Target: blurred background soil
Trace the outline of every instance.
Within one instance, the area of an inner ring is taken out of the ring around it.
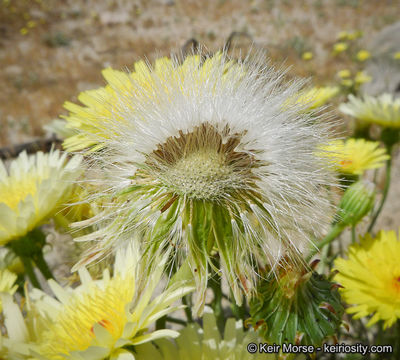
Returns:
[[[131,69],[134,62],[145,57],[151,61],[159,56],[178,52],[188,39],[195,38],[211,51],[220,49],[233,31],[249,34],[238,39],[235,45],[238,49],[249,47],[253,41],[253,47],[267,49],[273,63],[291,65],[290,74],[312,78],[315,84],[329,85],[333,80],[338,70],[351,66],[348,59],[331,57],[332,47],[340,31],[347,30],[354,31],[361,30],[364,34],[363,41],[367,42],[382,29],[400,19],[400,6],[398,0],[307,0],[303,1],[277,0],[256,0],[252,1],[236,0],[141,0],[0,0],[0,147],[16,144],[44,136],[42,126],[66,112],[62,106],[65,100],[76,101],[79,92],[105,85],[100,70],[109,66],[118,69]],[[386,219],[382,226],[387,227],[399,226],[400,205],[395,200],[400,196],[400,188],[398,180],[390,193],[390,202],[386,206]],[[310,50],[314,55],[312,60],[304,61],[301,54]],[[395,162],[394,177],[399,179],[399,161]]]

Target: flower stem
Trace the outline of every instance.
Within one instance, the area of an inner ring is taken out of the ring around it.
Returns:
[[[185,308],[184,309],[187,320],[187,323],[193,323],[193,319],[191,310],[191,306],[190,302],[187,297],[191,295],[186,295],[182,298],[182,302],[185,306]],[[190,301],[190,298],[189,299]]]
[[[367,232],[371,233],[376,222],[378,217],[380,214],[382,210],[388,194],[391,180],[392,155],[392,147],[388,147],[388,153],[390,157],[387,161],[386,164],[386,176],[384,188],[382,197],[381,201],[377,210],[373,216],[370,224],[368,228]]]
[[[166,315],[156,320],[156,330],[159,330],[166,329],[166,325],[167,317]]]
[[[42,248],[35,256],[34,260],[36,265],[46,279],[54,279],[54,277],[47,263],[44,258],[42,250]]]
[[[182,325],[184,326],[188,325],[187,324],[184,320],[168,316],[166,318],[167,323],[168,322],[169,322]]]
[[[400,320],[397,320],[397,324],[394,326],[396,327],[395,332],[395,339],[399,339],[400,337]],[[395,347],[394,351],[396,358],[399,358],[400,354],[400,342],[398,341],[394,340],[396,341],[395,344],[396,344]]]
[[[345,225],[341,223],[335,223],[337,224],[333,225],[329,233],[317,244],[314,244],[317,246],[312,248],[308,256],[307,257],[307,261],[311,260],[312,257],[326,245],[330,243],[345,229],[346,225]]]
[[[352,239],[352,243],[355,243],[356,241],[356,226],[354,225],[352,225],[351,231]]]
[[[25,271],[26,274],[31,282],[32,286],[36,288],[41,289],[41,287],[33,268],[31,259],[27,257],[23,256],[20,256],[21,261],[23,264]]]
[[[224,325],[225,321],[224,316],[222,305],[222,300],[223,296],[221,284],[221,278],[219,274],[215,274],[214,278],[211,279],[209,283],[210,283],[210,287],[212,290],[214,294],[214,298],[211,305],[213,309],[216,319],[218,328],[221,333],[223,332]]]
[[[243,304],[240,306],[237,305],[234,299],[232,291],[231,292],[231,309],[233,314],[237,320],[244,320],[246,317],[246,303],[244,298],[243,300]]]

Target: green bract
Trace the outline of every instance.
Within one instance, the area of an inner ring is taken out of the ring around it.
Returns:
[[[329,337],[337,334],[338,329],[341,324],[341,320],[344,309],[340,302],[340,297],[335,285],[329,281],[323,276],[311,271],[283,270],[280,274],[268,276],[266,280],[261,280],[258,290],[259,295],[250,302],[251,322],[263,338],[270,343],[282,344],[287,343],[318,346]]]

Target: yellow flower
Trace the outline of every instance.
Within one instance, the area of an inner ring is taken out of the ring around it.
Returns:
[[[17,275],[13,273],[6,269],[2,269],[1,271],[0,269],[0,293],[7,293],[11,295],[13,295],[16,291],[18,286],[14,284],[17,278]],[[0,300],[0,314],[2,311],[2,306],[1,297]]]
[[[334,44],[333,48],[333,52],[335,55],[343,52],[347,50],[348,48],[348,44],[344,42],[339,42],[335,44]]]
[[[311,60],[313,57],[313,53],[308,51],[309,52],[304,52],[302,55],[302,59],[308,61],[306,60]]]
[[[357,31],[355,31],[349,32],[347,37],[349,41],[355,40],[363,36],[363,32],[359,30]]]
[[[339,93],[339,88],[335,86],[328,86],[324,87],[315,87],[302,91],[296,101],[297,103],[302,104],[309,104],[308,109],[314,109],[319,107],[323,105],[328,102],[328,101]]]
[[[383,166],[385,161],[389,158],[384,148],[379,148],[379,143],[362,139],[355,139],[351,138],[345,141],[341,140],[337,140],[328,145],[323,147],[324,152],[323,155],[327,156],[335,165],[338,171],[346,174],[361,175],[365,170],[379,168]]]
[[[27,27],[29,28],[33,28],[37,26],[37,25],[36,21],[32,20],[31,20],[27,22]]]
[[[127,73],[109,68],[103,70],[102,74],[108,83],[107,86],[79,93],[78,99],[84,106],[77,105],[68,101],[63,105],[69,112],[69,116],[62,116],[67,122],[66,129],[73,129],[76,134],[67,138],[62,145],[69,152],[90,148],[93,152],[103,147],[99,143],[110,138],[114,134],[111,126],[117,122],[122,126],[128,124],[124,114],[137,112],[131,101],[121,98],[121,89],[125,96],[134,96],[137,104],[144,97],[153,96],[148,93],[159,82],[168,82],[182,88],[187,87],[187,84],[179,84],[180,79],[196,64],[200,65],[202,59],[198,56],[191,56],[175,71],[174,62],[165,57],[156,60],[154,69],[150,69],[143,60],[135,63],[133,72]],[[207,81],[207,76],[212,69],[214,62],[208,61],[201,67],[201,81]],[[240,67],[235,65],[230,60],[225,66],[226,75],[232,74],[235,69],[237,73],[241,71]],[[222,55],[218,54],[213,59],[220,59]],[[157,102],[156,98],[152,99]]]
[[[363,71],[358,71],[360,72],[357,72],[355,77],[354,78],[355,83],[359,85],[364,84],[362,83],[370,82],[372,79],[372,77],[367,74],[367,73]]]
[[[393,56],[393,59],[398,60],[400,60],[400,51],[396,52]]]
[[[104,359],[118,355],[122,347],[129,345],[137,345],[163,337],[175,337],[179,335],[176,331],[165,329],[148,332],[148,327],[161,317],[182,307],[170,305],[195,288],[179,282],[174,283],[158,296],[151,300],[156,286],[158,285],[167,259],[154,258],[159,262],[157,269],[146,279],[138,267],[139,253],[134,246],[130,245],[117,252],[114,268],[114,275],[110,276],[108,269],[104,271],[102,279],[93,281],[85,267],[80,269],[79,273],[82,284],[75,289],[63,288],[52,280],[48,282],[58,301],[35,288],[30,295],[33,309],[42,316],[37,320],[36,335],[36,343],[32,345],[32,352],[38,356],[47,360],[75,360],[89,358],[93,360]]]
[[[24,272],[24,267],[21,260],[12,250],[7,247],[3,247],[1,248],[0,249],[0,269],[6,269],[16,274],[23,274]]]
[[[27,35],[29,31],[27,28],[24,27],[20,29],[20,34],[23,35]]]
[[[363,33],[360,31],[340,31],[337,36],[337,40],[342,40],[340,41],[349,40],[354,40],[358,38],[363,36]]]
[[[346,87],[350,87],[354,84],[353,80],[349,79],[342,79],[340,83],[342,83],[340,84]]]
[[[63,202],[72,184],[80,172],[80,157],[75,156],[68,163],[65,155],[60,156],[59,151],[55,151],[48,154],[40,152],[32,156],[22,153],[18,158],[11,162],[8,172],[0,160],[0,245],[4,245],[17,238],[22,237],[52,216]]]
[[[347,40],[348,38],[349,32],[345,31],[340,31],[337,36],[337,40]]]
[[[392,326],[400,317],[400,242],[394,231],[381,231],[374,240],[368,235],[362,240],[361,244],[355,244],[349,247],[348,260],[339,257],[335,262],[335,267],[339,272],[334,279],[344,287],[341,292],[343,298],[347,303],[352,305],[346,312],[353,314],[356,319],[374,314],[366,326],[370,326],[380,320],[384,321],[384,329]]]
[[[370,52],[366,50],[360,50],[356,55],[356,59],[361,62],[362,62],[370,58],[371,56]]]
[[[29,332],[29,328],[23,315],[19,305],[15,301],[13,296],[7,292],[0,292],[0,298],[3,308],[2,332],[0,334],[0,359],[16,359],[20,360],[25,359],[32,359],[29,349],[28,343],[31,337]]]
[[[64,209],[56,214],[55,219],[58,224],[66,228],[69,228],[71,223],[85,220],[90,218],[94,216],[100,212],[101,204],[101,200],[93,201],[89,202],[90,194],[95,192],[96,190],[95,186],[88,184],[78,184],[73,187],[71,194],[68,199],[68,203]],[[73,235],[76,236],[75,232]]]
[[[374,97],[366,95],[362,98],[358,98],[353,95],[349,95],[348,99],[348,103],[340,105],[339,109],[346,114],[354,117],[359,120],[391,128],[400,128],[400,99],[394,99],[392,94],[384,94],[378,97]]]
[[[344,69],[339,71],[338,71],[337,75],[341,78],[343,79],[344,78],[348,78],[352,75],[351,74],[350,70],[346,69]]]

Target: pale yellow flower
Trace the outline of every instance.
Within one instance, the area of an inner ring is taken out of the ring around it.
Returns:
[[[372,80],[372,77],[368,75],[365,71],[361,71],[357,72],[354,78],[355,83],[359,85],[369,82]]]
[[[353,80],[349,79],[343,79],[340,81],[341,85],[342,85],[346,87],[350,87],[353,86],[354,82]]]
[[[24,272],[24,267],[21,260],[12,250],[7,247],[3,247],[1,248],[0,249],[0,269],[6,269],[16,274],[23,274]]]
[[[50,279],[49,284],[57,298],[56,300],[41,291],[34,289],[31,294],[32,307],[42,316],[37,320],[36,334],[38,339],[31,345],[32,350],[40,359],[53,360],[74,360],[87,359],[96,360],[123,357],[124,353],[119,350],[128,345],[137,345],[163,337],[175,337],[179,335],[176,331],[165,329],[148,332],[149,326],[161,317],[182,307],[170,305],[195,288],[177,281],[152,300],[153,293],[163,273],[166,259],[154,258],[158,263],[157,269],[146,278],[138,266],[139,254],[133,245],[129,246],[117,252],[114,268],[113,277],[106,269],[101,280],[93,280],[85,268],[80,269],[79,273],[82,284],[75,289],[63,288],[54,281]]]
[[[1,269],[0,272],[0,293],[7,293],[11,295],[13,295],[16,291],[18,286],[14,284],[17,278],[17,275],[13,273],[6,269]],[[2,310],[2,303],[0,298],[0,313]]]
[[[53,216],[63,203],[74,181],[80,173],[80,157],[76,156],[67,161],[67,154],[60,156],[59,150],[46,154],[40,152],[30,157],[24,152],[16,159],[12,161],[8,171],[0,160],[0,245],[6,244],[10,241],[23,236]]]
[[[400,128],[400,99],[395,99],[392,94],[384,94],[378,97],[373,97],[365,94],[363,98],[358,98],[350,94],[348,98],[349,102],[345,104],[341,104],[339,108],[342,112],[364,122],[380,125],[384,127],[395,128]]]
[[[25,321],[20,306],[15,301],[12,295],[6,292],[0,292],[0,298],[3,308],[3,330],[0,334],[0,358],[7,360],[31,360],[33,359],[30,352],[28,344],[32,337],[29,331],[29,327]]]

